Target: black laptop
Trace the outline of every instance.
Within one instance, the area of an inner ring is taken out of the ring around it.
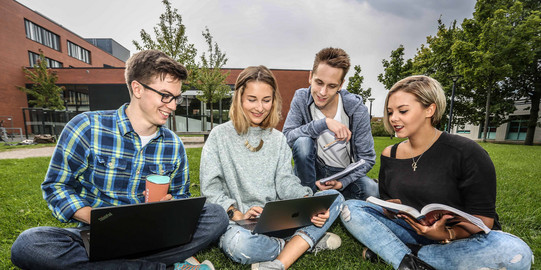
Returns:
[[[91,210],[91,221],[90,230],[80,231],[90,261],[95,261],[119,258],[130,258],[135,256],[176,246],[189,242],[196,228],[206,197],[191,198],[138,204],[96,208]]]
[[[269,202],[266,203],[259,218],[255,219],[250,219],[240,220],[235,223],[249,230],[253,233],[264,234],[274,236],[284,236],[288,234],[292,234],[297,228],[303,227],[312,224],[311,217],[315,214],[324,212],[329,208],[339,194],[330,194],[328,195],[314,196],[295,199],[282,200]]]

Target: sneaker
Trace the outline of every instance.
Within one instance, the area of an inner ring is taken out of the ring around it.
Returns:
[[[337,235],[333,233],[327,232],[326,232],[324,236],[320,239],[312,249],[311,251],[312,253],[316,253],[323,250],[334,250],[340,247],[341,245],[341,238]]]
[[[278,260],[276,259],[272,261],[261,262],[252,264],[251,267],[252,270],[285,270],[285,269],[284,265]]]
[[[175,263],[174,266],[174,270],[214,270],[214,267],[210,261],[206,260],[202,263],[200,263],[193,256],[189,258],[184,262],[182,263]]]

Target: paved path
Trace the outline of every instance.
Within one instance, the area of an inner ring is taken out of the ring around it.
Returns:
[[[0,152],[0,159],[19,159],[31,157],[51,157],[54,151],[54,147],[44,147],[40,148],[20,149]],[[180,139],[184,142],[186,148],[198,148],[203,147],[204,143],[202,137],[184,137]]]

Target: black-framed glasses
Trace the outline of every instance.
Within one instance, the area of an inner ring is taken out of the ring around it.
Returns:
[[[180,105],[183,99],[182,95],[175,96],[167,93],[163,93],[145,84],[138,81],[136,81],[140,84],[145,88],[150,90],[160,95],[161,97],[161,102],[169,104],[172,100],[176,100],[176,104],[179,105]]]

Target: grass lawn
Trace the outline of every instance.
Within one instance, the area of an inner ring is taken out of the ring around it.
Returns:
[[[541,186],[538,182],[541,178],[541,170],[538,166],[541,158],[541,146],[534,146],[512,145],[481,143],[482,147],[488,151],[496,167],[498,179],[498,186],[497,209],[504,230],[520,237],[529,244],[537,258],[541,258],[541,202],[539,198],[541,191]],[[14,268],[10,260],[10,248],[13,242],[22,231],[35,226],[73,226],[69,224],[62,224],[52,217],[41,194],[40,186],[46,172],[50,158],[28,158],[19,160],[12,159],[0,161],[0,269],[7,269]],[[363,246],[350,236],[338,220],[331,228],[332,232],[339,234],[342,238],[342,247],[332,252],[321,252],[316,255],[310,254],[305,254],[293,265],[292,269],[393,269],[385,264],[373,264],[360,260],[360,254]],[[206,259],[211,260],[217,269],[249,269],[249,266],[236,264],[227,259],[215,245],[197,254],[197,258],[201,261]],[[201,148],[187,149],[190,165],[191,191],[194,196],[199,196],[199,164]],[[375,166],[368,175],[376,179],[379,169],[379,155],[386,146],[398,142],[396,138],[392,140],[387,137],[379,137],[374,139],[378,158]],[[532,269],[539,268],[537,263]]]
[[[4,143],[0,143],[0,152],[8,151],[12,150],[21,149],[29,149],[36,148],[49,147],[53,147],[57,144],[53,143],[45,144],[41,144],[21,145],[12,145]]]

